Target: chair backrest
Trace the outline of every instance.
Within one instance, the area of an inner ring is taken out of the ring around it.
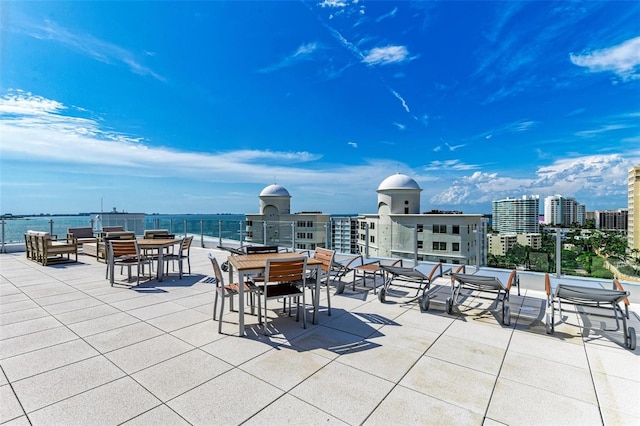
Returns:
[[[124,256],[139,256],[139,249],[136,240],[123,240],[115,239],[108,241],[109,249],[109,253],[111,254],[112,258],[116,258]]]
[[[213,255],[212,253],[209,253],[208,256],[211,262],[214,273],[214,276],[216,280],[216,284],[219,288],[220,287],[224,286],[224,278],[221,269],[217,260]]]
[[[188,256],[192,242],[194,237],[192,236],[188,236],[190,237],[185,237],[182,241],[182,243],[181,248],[184,253],[186,250],[186,255]]]
[[[165,229],[152,229],[150,230],[144,230],[143,238],[146,239],[152,239],[157,237],[155,236],[162,236],[157,238],[166,238],[166,237],[169,233],[169,231]]]
[[[274,253],[278,253],[279,251],[278,246],[246,246],[245,249],[247,254],[257,254]]]
[[[127,240],[135,239],[135,233],[132,231],[110,231],[112,232],[107,232],[103,237],[104,240],[111,239],[111,240],[116,239],[129,239]]]
[[[292,282],[301,281],[304,285],[307,257],[302,256],[302,257],[267,259],[265,273],[265,282]]]
[[[149,239],[173,239],[175,238],[175,234],[150,234],[142,238]]]
[[[314,258],[321,260],[322,264],[321,269],[326,272],[330,270],[335,256],[335,251],[323,248],[315,248]]]
[[[67,231],[67,235],[71,235],[76,238],[92,238],[93,236],[93,229],[90,227],[80,227],[76,228],[68,228]]]
[[[102,228],[102,232],[104,233],[113,232],[124,232],[125,230],[123,226],[103,226]]]

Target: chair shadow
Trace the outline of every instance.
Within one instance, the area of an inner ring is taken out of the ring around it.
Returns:
[[[183,275],[182,280],[176,275],[171,274],[169,275],[164,275],[162,283],[158,281],[157,278],[153,278],[142,283],[142,282],[137,286],[133,286],[132,289],[139,292],[150,293],[157,292],[159,293],[168,292],[162,288],[190,287],[198,283],[208,282],[209,276],[201,274]]]
[[[307,321],[307,329],[303,329],[299,321],[295,321],[295,312],[293,317],[281,316],[277,318],[270,318],[267,324],[267,337],[263,333],[262,325],[254,324],[245,327],[246,337],[269,345],[277,349],[279,347],[293,349],[299,352],[323,350],[339,355],[349,352],[358,352],[372,349],[382,346],[370,340],[384,335],[367,323],[390,325],[400,325],[395,322],[379,315],[362,313],[356,314],[337,308],[332,308],[332,320],[321,324],[314,325]],[[332,327],[330,323],[338,318],[340,322],[339,327]],[[358,329],[358,334],[346,331],[351,329]],[[366,333],[367,337],[361,335]]]

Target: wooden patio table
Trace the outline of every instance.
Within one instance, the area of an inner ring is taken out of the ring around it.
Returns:
[[[266,265],[268,259],[283,259],[304,256],[300,253],[292,252],[284,252],[282,253],[248,254],[249,255],[231,255],[228,257],[229,265],[229,282],[233,282],[233,275],[234,269],[237,270],[239,277],[238,282],[243,284],[245,275],[265,273]],[[320,276],[321,272],[322,260],[311,258],[307,258],[307,268],[316,270],[315,289],[313,301],[314,310],[313,311],[313,324],[317,323],[317,312],[319,304]],[[239,336],[245,336],[244,325],[244,285],[238,285],[239,307]]]

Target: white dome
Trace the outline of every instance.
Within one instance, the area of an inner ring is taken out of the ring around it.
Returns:
[[[408,176],[400,173],[398,173],[388,177],[382,181],[378,188],[378,191],[383,190],[400,189],[404,189],[421,190],[421,189],[415,180]]]
[[[263,196],[273,196],[286,197],[290,197],[290,195],[288,191],[283,186],[275,184],[273,184],[264,188],[260,194],[261,198]]]

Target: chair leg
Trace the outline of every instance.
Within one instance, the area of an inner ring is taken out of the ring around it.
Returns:
[[[259,294],[254,295],[256,296],[258,304],[258,316],[259,324],[262,324],[262,313],[261,300]]]
[[[267,310],[267,299],[265,296],[264,300],[265,302],[264,306],[265,310],[265,316],[262,324],[263,326],[263,332],[266,337],[267,333],[267,315],[268,317]]]
[[[224,302],[225,298],[224,295],[221,299],[221,308],[218,321],[218,333],[221,334],[222,320],[224,309]],[[231,295],[231,299],[232,301],[232,297]]]
[[[217,289],[214,297],[213,312],[213,320],[216,320],[216,314],[218,299],[219,295]]]
[[[328,314],[328,316],[331,316],[331,309],[330,294],[329,281],[329,277],[327,277],[325,285],[326,285],[327,293]]]

